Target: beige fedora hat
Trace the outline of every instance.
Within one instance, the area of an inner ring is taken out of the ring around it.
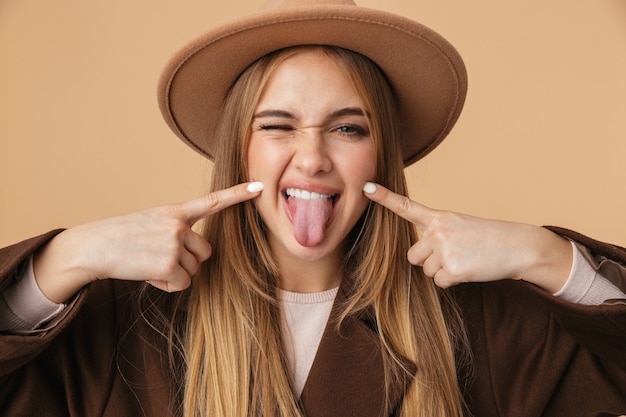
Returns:
[[[189,43],[172,58],[163,72],[158,89],[158,98],[161,111],[168,125],[183,141],[208,158],[213,158],[215,142],[212,133],[219,122],[227,92],[240,74],[255,60],[275,50],[298,45],[330,45],[352,50],[370,58],[385,72],[397,97],[406,141],[402,144],[405,165],[409,165],[426,155],[444,139],[459,117],[467,92],[467,75],[462,59],[453,46],[437,33],[417,22],[394,14],[357,6],[352,0],[269,0],[257,12],[217,27]]]

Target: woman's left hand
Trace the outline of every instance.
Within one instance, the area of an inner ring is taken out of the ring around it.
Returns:
[[[364,195],[387,208],[415,225],[422,233],[421,239],[410,248],[407,255],[409,262],[422,267],[425,274],[433,278],[437,285],[444,288],[466,282],[484,282],[505,279],[520,279],[531,282],[553,293],[557,292],[566,281],[572,266],[572,245],[565,239],[544,228],[525,224],[483,219],[453,212],[431,209],[408,198],[397,194],[377,184],[368,183],[364,188]]]

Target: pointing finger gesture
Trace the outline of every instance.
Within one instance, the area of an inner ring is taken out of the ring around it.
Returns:
[[[146,281],[156,287],[169,292],[182,290],[188,287],[199,266],[211,256],[211,245],[201,236],[192,230],[192,226],[198,221],[231,206],[256,197],[262,189],[262,183],[248,183],[233,186],[184,203],[158,207],[130,214],[97,221],[66,230],[53,239],[35,258],[34,268],[37,281],[44,294],[53,301],[64,302],[83,286],[94,280],[112,278],[125,280]]]
[[[377,184],[367,183],[364,188],[365,195],[413,224],[422,231],[422,238],[408,250],[407,257],[409,262],[422,267],[425,274],[433,278],[437,285],[444,288],[465,282],[480,281],[491,281],[503,279],[523,279],[534,283],[552,292],[558,291],[566,280],[571,266],[572,249],[568,241],[544,228],[518,223],[484,219],[457,213],[432,209],[393,192]]]
[[[364,190],[365,195],[372,200],[380,204],[417,226],[422,232],[425,231],[436,216],[437,212],[404,196],[395,193],[378,184],[366,183]]]
[[[258,182],[239,184],[232,187],[214,192],[202,197],[180,204],[178,208],[183,216],[181,220],[185,220],[190,227],[200,220],[231,206],[256,197],[263,188],[262,184]]]

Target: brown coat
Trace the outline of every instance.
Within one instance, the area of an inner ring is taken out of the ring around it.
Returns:
[[[573,305],[549,296],[533,286],[514,281],[501,281],[493,284],[467,284],[453,288],[465,317],[474,355],[474,375],[466,396],[475,417],[602,416],[626,414],[626,305],[617,302],[594,307]],[[66,317],[45,333],[0,335],[0,416],[74,416],[78,417],[163,416],[175,415],[175,401],[172,395],[172,383],[167,376],[157,337],[134,312],[131,301],[137,284],[109,280],[95,283],[82,292]],[[355,318],[348,320],[341,337],[328,325],[302,395],[302,403],[308,417],[349,416],[368,417],[393,415],[393,409],[383,409],[380,354],[372,328],[365,322]],[[10,284],[20,263],[51,237],[51,233],[0,251],[0,290]],[[626,264],[626,249],[596,242],[571,232],[558,230],[591,248],[597,262]],[[394,404],[400,403],[405,386],[394,388]],[[622,267],[618,266],[617,279],[626,280]]]

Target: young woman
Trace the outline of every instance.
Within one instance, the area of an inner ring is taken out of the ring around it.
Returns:
[[[0,409],[5,415],[290,416],[460,416],[466,414],[485,416],[616,415],[626,412],[626,364],[621,346],[625,340],[626,298],[618,285],[626,274],[626,251],[567,231],[474,218],[454,213],[432,210],[408,199],[402,168],[418,159],[442,140],[458,115],[465,91],[463,66],[449,45],[419,24],[351,5],[272,5],[272,9],[212,32],[186,48],[166,71],[160,88],[164,115],[179,136],[215,161],[212,192],[204,198],[54,232],[2,250],[1,270],[5,332],[0,339]],[[396,36],[397,50],[386,45],[358,46],[364,31]],[[212,66],[215,58],[237,44],[249,51]],[[406,53],[409,44],[416,50],[437,46],[438,56]],[[407,73],[401,68],[427,62],[432,66]],[[192,225],[205,218],[202,233],[193,232]],[[36,301],[33,310],[23,309],[25,299]],[[593,389],[593,398],[581,395]]]

